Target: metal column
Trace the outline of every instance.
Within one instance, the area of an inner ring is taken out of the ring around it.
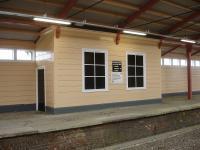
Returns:
[[[192,98],[192,77],[191,73],[192,75],[191,68],[191,58],[192,46],[193,45],[190,44],[186,45],[186,47],[187,51],[186,49],[187,55],[187,73],[188,87],[188,100],[191,100]]]

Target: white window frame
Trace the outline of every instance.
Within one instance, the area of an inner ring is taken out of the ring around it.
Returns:
[[[8,50],[12,50],[13,52],[13,59],[0,59],[0,62],[35,62],[35,51],[30,49],[23,49],[9,48],[0,48],[0,52],[1,51],[5,50],[3,49]],[[17,52],[18,50],[31,51],[32,55],[31,60],[18,60],[17,57]]]
[[[22,62],[28,62],[35,61],[35,52],[33,50],[23,49],[15,49],[15,61]],[[17,52],[20,51],[30,51],[31,53],[31,60],[21,60],[17,58]]]
[[[132,52],[128,51],[127,53],[126,51],[126,90],[143,90],[147,88],[146,85],[146,57],[145,53],[137,52]],[[143,80],[144,84],[143,82],[144,86],[142,87],[128,87],[128,55],[136,55],[143,56],[143,70],[144,68],[143,72],[144,82]]]
[[[200,65],[196,65],[199,64],[200,64],[200,60],[194,60],[195,62],[195,67],[200,67]],[[197,64],[197,62],[198,62],[198,63]]]
[[[195,60],[191,60],[191,67],[196,67],[196,64]]]
[[[183,67],[187,67],[187,60],[185,59],[180,59],[180,66]],[[185,64],[183,66],[181,62],[181,61],[185,61]]]
[[[108,51],[104,49],[95,49],[87,48],[83,48],[82,51],[82,92],[95,92],[108,91]],[[84,57],[84,53],[87,52],[91,52],[104,53],[105,55],[105,89],[85,89],[85,70]]]
[[[15,49],[7,48],[0,48],[0,51],[11,50],[12,52],[12,58],[14,59],[0,59],[0,62],[11,62],[15,61]]]
[[[180,59],[174,58],[172,60],[172,66],[175,67],[179,67],[180,65]],[[178,63],[176,66],[174,63],[175,60],[179,62]]]
[[[172,58],[163,58],[163,65],[168,67],[173,66]],[[168,59],[170,60],[170,64],[169,65],[165,63],[165,60]]]

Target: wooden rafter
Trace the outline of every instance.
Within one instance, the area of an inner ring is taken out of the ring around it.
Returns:
[[[149,1],[140,7],[138,11],[135,12],[135,11],[124,20],[125,21],[120,24],[119,25],[120,28],[124,28],[129,24],[139,17],[145,12],[153,7],[159,0],[149,0]],[[120,36],[121,32],[118,32],[116,38],[116,44],[119,44]]]
[[[137,6],[129,3],[123,2],[121,2],[117,0],[104,0],[103,3],[106,4],[113,6],[122,8],[131,10],[136,11],[138,11],[140,8]],[[63,3],[59,2],[53,2],[42,0],[23,0],[26,1],[34,3],[43,4],[44,4],[54,7],[63,8]],[[171,15],[160,11],[154,10],[148,10],[147,13],[155,16],[162,17],[170,17]],[[172,20],[176,21],[180,21],[183,19],[179,17],[173,17]],[[82,6],[79,5],[77,6],[73,7],[77,9],[78,9]],[[199,26],[200,26],[200,23],[197,23],[194,25]],[[188,22],[188,24],[192,24],[195,22]],[[92,9],[89,9],[85,11],[89,11]]]
[[[180,45],[178,45],[170,49],[163,53],[162,54],[161,56],[164,56],[169,53],[175,50],[180,47],[182,46]]]
[[[177,8],[187,10],[185,11],[190,11],[193,10],[187,7],[188,6],[181,5],[177,3],[175,2],[177,1],[171,0],[159,0],[163,3]]]
[[[182,45],[177,45],[167,51],[163,53],[162,52],[162,56],[164,56],[169,53],[177,49],[178,48],[182,47]],[[200,39],[200,35],[196,35],[192,37],[193,40],[197,40]],[[195,55],[200,52],[200,51],[198,48],[196,51],[192,53],[192,56]],[[195,50],[194,46],[193,48],[192,46],[193,50]]]
[[[65,18],[73,7],[74,7],[77,1],[78,0],[68,0],[66,4],[65,4],[63,9],[62,10],[58,15],[59,18]]]
[[[200,12],[196,11],[197,12],[193,12],[190,16],[185,17],[183,20],[172,26],[166,30],[165,29],[165,33],[169,34],[170,33],[174,31],[188,22],[200,16]]]

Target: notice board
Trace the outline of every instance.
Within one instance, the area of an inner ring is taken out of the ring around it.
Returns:
[[[121,61],[112,61],[112,83],[114,84],[118,84],[123,83],[122,72],[122,65]]]

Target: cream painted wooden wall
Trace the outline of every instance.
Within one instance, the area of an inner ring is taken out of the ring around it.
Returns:
[[[187,69],[186,67],[168,66],[162,66],[161,68],[162,74],[161,72],[162,78],[162,93],[164,94],[169,93],[186,92],[187,92]],[[195,91],[200,91],[200,67],[192,67],[192,90]],[[169,54],[164,57],[166,58],[171,58],[186,59],[185,55],[177,54]],[[199,60],[199,57],[197,57],[193,56],[192,59],[197,60]]]
[[[46,68],[45,69],[45,88],[46,102],[46,106],[54,107],[54,60],[53,56],[54,52],[53,53],[54,47],[54,34],[52,30],[48,31],[50,32],[46,32],[41,35],[40,38],[36,44],[36,53],[39,52],[47,52],[48,58],[45,58],[41,60],[36,60],[37,68],[42,67]]]
[[[161,97],[161,79],[160,56],[160,51],[157,46],[157,41],[143,38],[128,36],[122,36],[120,43],[120,45],[115,45],[114,40],[116,34],[112,34],[83,30],[62,28],[60,38],[54,40],[54,60],[55,58],[54,66],[55,82],[54,80],[55,94],[55,107],[66,107],[84,105],[97,104],[119,102],[139,100],[152,99],[156,99]],[[86,93],[82,92],[82,48],[86,48],[103,49],[108,51],[108,65],[109,70],[108,72],[109,76],[108,80],[109,82],[108,91],[104,92],[96,92]],[[126,51],[133,52],[141,52],[146,54],[146,66],[147,88],[142,90],[126,90]],[[115,60],[122,61],[123,68],[123,84],[115,84],[117,85],[111,83],[111,63]]]
[[[35,103],[35,62],[2,62],[1,60],[0,65],[0,105],[6,105],[25,104],[31,104]],[[34,49],[34,43],[30,42],[25,42],[13,40],[0,40],[1,49],[2,48],[21,48]]]

